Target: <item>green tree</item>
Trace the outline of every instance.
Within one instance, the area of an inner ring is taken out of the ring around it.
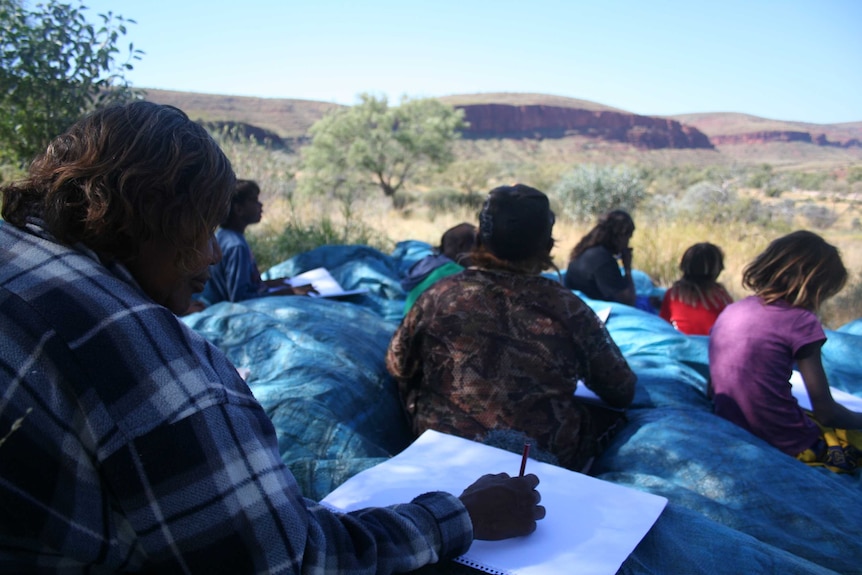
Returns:
[[[126,24],[135,22],[112,13],[98,14],[99,24],[88,23],[85,13],[87,9],[82,3],[72,4],[52,0],[28,10],[23,0],[0,0],[0,159],[18,163],[25,163],[44,148],[51,139],[66,129],[83,114],[111,102],[128,100],[137,96],[123,75],[132,68],[131,61],[140,59],[141,52],[130,43],[124,61],[118,62],[120,37],[126,34]]]
[[[461,136],[459,131],[464,125],[462,112],[433,99],[402,99],[399,106],[390,107],[386,98],[362,94],[357,105],[335,111],[315,123],[308,131],[313,140],[303,151],[301,189],[312,192],[331,194],[341,197],[364,193],[370,189],[379,188],[388,197],[392,197],[412,178],[425,169],[441,170],[454,160],[453,143]]]
[[[602,214],[615,209],[622,209],[632,212],[646,196],[645,186],[638,171],[628,166],[602,166],[589,164],[579,166],[561,177],[560,181],[551,189],[551,195],[557,198],[566,214],[575,221],[587,222]]]

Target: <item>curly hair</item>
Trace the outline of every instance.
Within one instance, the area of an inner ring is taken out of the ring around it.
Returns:
[[[599,218],[597,223],[576,245],[570,254],[570,261],[575,259],[588,249],[597,246],[603,246],[614,252],[617,247],[617,243],[620,238],[633,233],[635,227],[632,217],[624,210],[613,210]]]
[[[7,186],[3,191],[2,217],[11,224],[21,228],[35,218],[60,242],[69,245],[81,242],[101,256],[126,263],[134,258],[143,242],[152,238],[165,239],[178,250],[178,267],[192,270],[203,256],[196,246],[204,245],[228,211],[235,178],[230,162],[207,132],[174,107],[139,101],[130,104],[105,108],[86,116],[50,143],[46,151],[32,162],[27,179]]]
[[[837,294],[845,285],[848,275],[838,249],[813,232],[800,230],[776,239],[744,269],[742,281],[744,287],[751,289],[767,304],[783,299],[792,306],[816,311],[825,300]]]

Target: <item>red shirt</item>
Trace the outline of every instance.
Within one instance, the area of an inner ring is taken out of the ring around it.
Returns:
[[[660,317],[671,323],[680,332],[690,335],[708,335],[719,314],[729,304],[723,303],[713,306],[708,309],[700,305],[691,306],[680,301],[673,296],[673,290],[669,290],[665,293],[660,311]],[[732,301],[731,296],[722,288],[717,288],[724,291],[726,302]]]

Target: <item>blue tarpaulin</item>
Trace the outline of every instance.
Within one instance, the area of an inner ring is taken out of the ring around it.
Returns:
[[[601,479],[665,496],[670,502],[655,525],[620,569],[624,574],[862,573],[862,480],[860,474],[840,475],[802,464],[714,414],[706,394],[708,371],[707,336],[685,336],[655,315],[634,308],[584,299],[594,310],[613,307],[606,326],[639,377],[634,403],[628,412],[629,422],[591,471]],[[348,477],[402,450],[412,440],[394,386],[383,365],[386,347],[403,314],[404,296],[398,280],[414,262],[431,252],[429,244],[413,241],[400,243],[391,255],[363,246],[327,246],[299,255],[269,270],[270,277],[290,275],[325,266],[346,290],[365,288],[368,292],[340,299],[268,297],[236,304],[221,303],[182,319],[221,348],[237,366],[250,369],[249,385],[277,427],[281,455],[308,497],[321,499]],[[831,386],[862,397],[862,319],[828,332],[822,358]]]

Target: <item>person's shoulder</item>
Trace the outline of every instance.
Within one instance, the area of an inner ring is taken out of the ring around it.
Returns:
[[[224,228],[219,228],[216,232],[215,237],[218,242],[220,247],[223,251],[232,247],[247,245],[247,241],[244,235],[236,231]]]
[[[609,249],[602,245],[595,245],[585,250],[576,261],[579,261],[581,265],[585,265],[590,266],[613,260],[613,255]]]

